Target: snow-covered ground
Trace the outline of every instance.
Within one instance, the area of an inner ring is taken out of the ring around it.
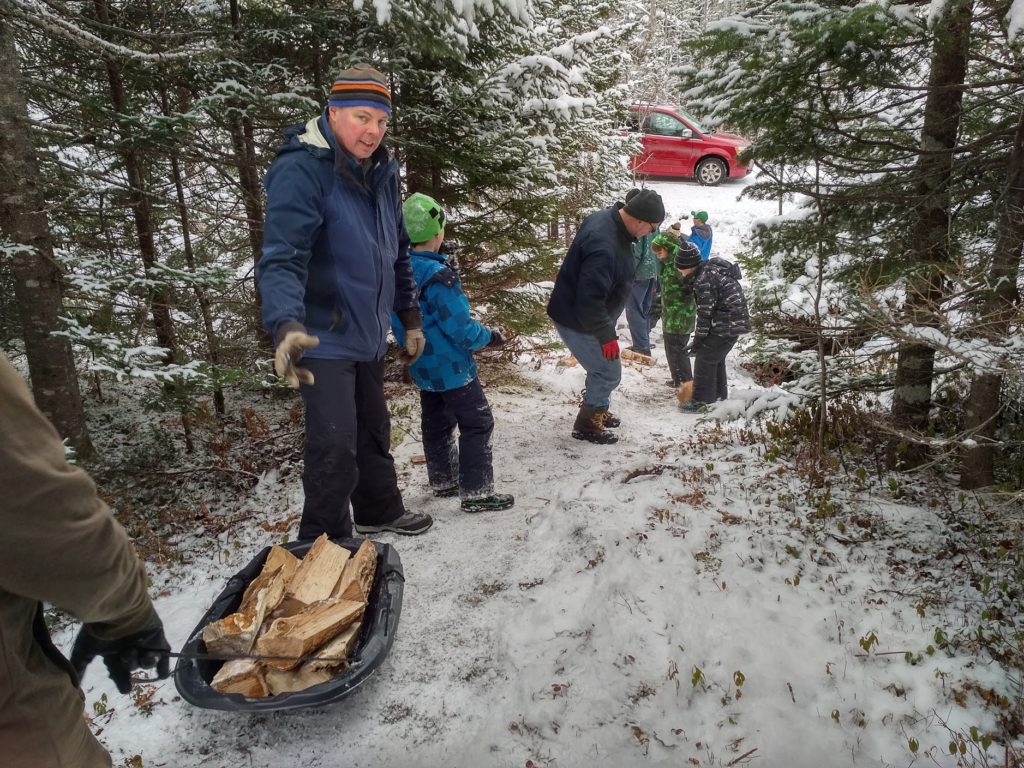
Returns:
[[[455,500],[433,498],[417,455],[418,405],[403,425],[413,434],[394,449],[408,507],[433,514],[436,526],[422,537],[384,536],[401,554],[406,581],[399,633],[387,662],[355,694],[329,708],[268,715],[231,714],[194,708],[179,698],[170,680],[156,686],[148,713],[115,690],[96,661],[85,680],[88,711],[105,694],[107,710],[93,721],[118,764],[184,768],[384,766],[443,768],[550,766],[908,766],[917,759],[929,765],[958,766],[948,747],[958,732],[969,742],[964,760],[982,754],[968,733],[995,730],[993,716],[979,699],[985,689],[1008,693],[1005,672],[968,654],[926,653],[940,628],[947,636],[970,619],[966,594],[950,593],[939,606],[920,599],[932,578],[917,561],[950,535],[939,510],[886,498],[877,485],[841,480],[832,501],[862,526],[809,538],[805,522],[819,501],[783,463],[765,460],[754,426],[740,419],[719,423],[677,412],[663,361],[651,369],[628,364],[611,407],[623,420],[617,445],[597,446],[569,438],[584,372],[532,351],[523,351],[514,376],[486,368],[484,376],[496,421],[495,456],[498,490],[516,494],[516,506],[505,512],[466,516]],[[284,520],[301,510],[301,484],[293,471],[286,482],[267,476],[241,504],[254,518],[214,542],[199,535],[178,543],[192,550],[193,562],[153,574],[158,607],[177,650],[228,578],[266,544],[279,540],[256,524]],[[707,209],[715,234],[713,253],[729,258],[740,248],[753,220],[776,214],[776,204],[735,200],[748,181],[707,188],[686,182],[648,184],[664,195],[670,216]],[[732,391],[747,399],[760,389],[735,364],[731,361]],[[1002,765],[1003,746],[992,744],[988,765]]]

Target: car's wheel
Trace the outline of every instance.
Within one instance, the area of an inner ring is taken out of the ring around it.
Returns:
[[[701,185],[712,186],[719,184],[726,176],[726,167],[724,162],[716,157],[702,159],[696,167],[695,173],[695,177]]]

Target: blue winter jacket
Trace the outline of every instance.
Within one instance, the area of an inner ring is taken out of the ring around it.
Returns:
[[[612,207],[594,212],[585,218],[576,235],[559,270],[547,307],[547,313],[556,323],[577,331],[594,335],[601,345],[617,338],[615,323],[622,312],[633,283],[636,266],[631,246],[636,240],[627,230],[619,212],[623,204],[617,203]]]
[[[416,286],[419,293],[422,316],[422,327],[426,341],[425,350],[419,359],[409,367],[410,376],[420,389],[437,392],[453,390],[466,385],[477,376],[477,366],[471,353],[486,346],[491,341],[491,332],[471,315],[469,303],[462,289],[458,274],[445,262],[445,256],[436,252],[414,250],[410,252]],[[396,314],[392,319],[395,334],[400,344],[404,344],[404,329]]]
[[[276,338],[283,323],[299,322],[321,343],[305,352],[305,357],[373,361],[385,356],[391,312],[416,307],[416,295],[408,253],[409,243],[402,216],[398,166],[382,145],[374,152],[367,171],[347,152],[339,148],[326,120],[326,112],[302,125],[293,125],[285,131],[286,138],[264,179],[267,196],[263,254],[256,267],[264,326]]]
[[[711,226],[706,223],[692,226],[689,240],[697,247],[700,252],[702,261],[707,261],[710,257],[710,253],[713,235]]]

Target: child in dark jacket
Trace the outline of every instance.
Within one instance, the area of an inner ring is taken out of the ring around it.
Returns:
[[[410,255],[422,314],[426,348],[421,357],[409,366],[409,373],[420,390],[422,439],[427,462],[428,479],[436,497],[461,496],[461,510],[468,512],[509,509],[515,503],[512,495],[494,493],[491,437],[494,424],[492,415],[477,374],[473,352],[486,347],[499,348],[505,341],[501,329],[489,329],[473,318],[457,273],[438,250],[444,237],[445,215],[437,200],[416,192],[403,203],[404,222],[412,244]],[[393,328],[399,343],[403,343],[404,330],[398,318],[393,317]],[[458,442],[455,438],[456,426],[459,431]]]
[[[708,404],[728,397],[725,359],[740,335],[751,331],[747,304],[739,281],[741,274],[738,265],[715,256],[706,262],[701,261],[699,253],[680,251],[676,258],[676,266],[681,274],[692,278],[697,312],[691,352],[695,355],[693,399],[679,406],[683,412],[700,412]]]

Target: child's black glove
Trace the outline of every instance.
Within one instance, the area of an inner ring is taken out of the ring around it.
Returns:
[[[502,348],[506,342],[505,330],[501,327],[490,328],[491,338],[486,346],[489,348]]]

